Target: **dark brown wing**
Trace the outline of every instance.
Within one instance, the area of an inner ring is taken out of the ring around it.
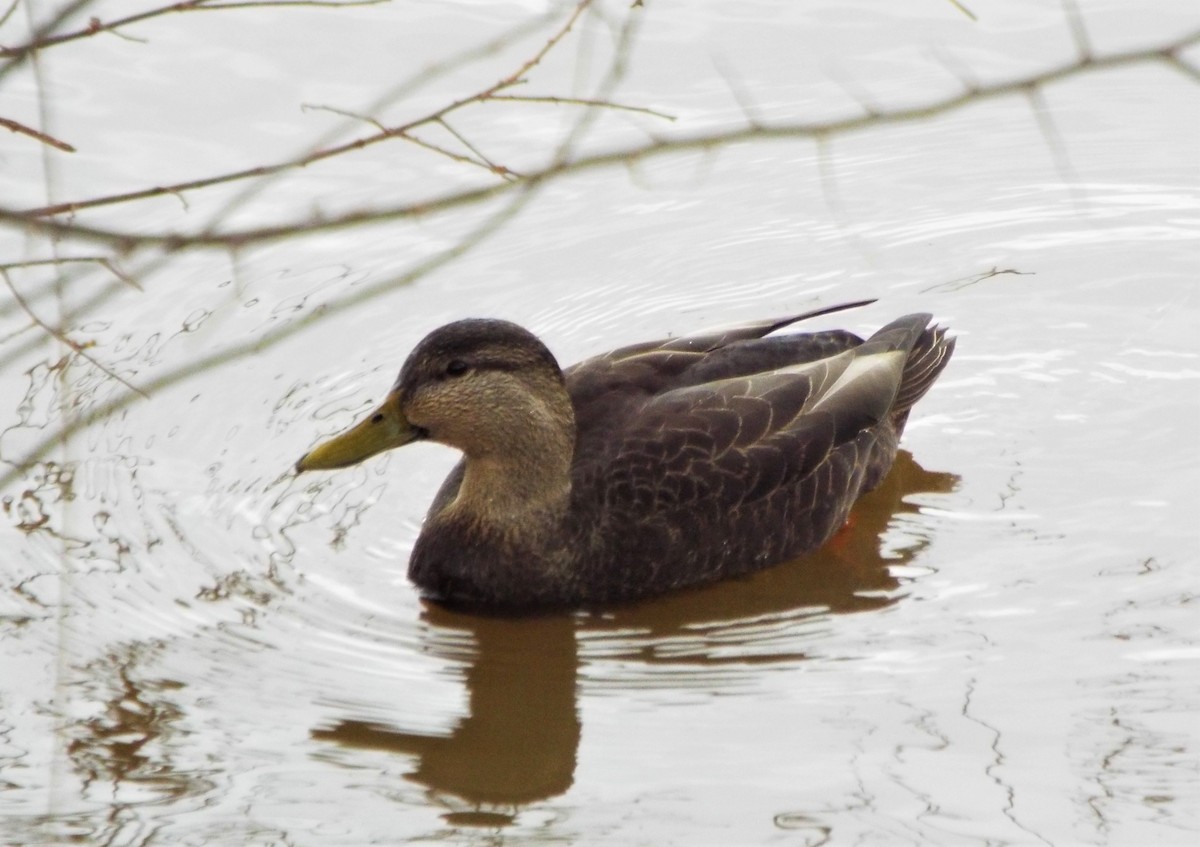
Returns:
[[[874,302],[863,301],[830,307],[791,317],[748,323],[707,333],[629,346],[579,362],[565,371],[567,387],[575,407],[577,427],[577,461],[592,458],[612,445],[613,433],[623,429],[641,415],[647,402],[669,391],[759,373],[826,358],[861,344],[863,340],[845,330],[764,338],[766,334],[805,319]]]
[[[914,396],[906,376],[927,386],[948,356],[932,354],[944,346],[936,330],[926,330],[928,315],[912,315],[889,324],[867,340],[829,357],[755,373],[675,388],[642,399],[633,415],[627,406],[605,435],[595,421],[577,461],[580,482],[600,495],[607,509],[620,511],[631,507],[642,513],[668,510],[714,498],[730,508],[771,494],[809,475],[841,447],[892,417],[898,396]],[[796,345],[796,339],[762,339],[763,344]],[[826,345],[830,334],[821,333],[814,343]],[[912,351],[920,353],[918,365],[909,366]],[[850,339],[836,337],[836,343],[851,344]],[[703,362],[692,366],[703,371]]]

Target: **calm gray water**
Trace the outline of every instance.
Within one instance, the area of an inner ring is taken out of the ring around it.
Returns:
[[[511,199],[240,249],[117,256],[111,244],[48,240],[1,222],[0,421],[0,844],[225,845],[497,844],[1192,845],[1200,838],[1200,528],[1200,158],[1200,46],[1170,62],[1142,57],[933,116],[814,138],[756,139],[552,179],[486,240],[410,284],[410,270],[459,242]],[[898,314],[930,310],[959,336],[954,362],[913,416],[895,472],[828,549],[750,578],[606,613],[515,622],[456,615],[422,603],[403,574],[423,513],[454,454],[423,444],[340,473],[293,479],[289,467],[318,437],[341,429],[384,393],[407,352],[428,330],[458,316],[504,316],[536,330],[564,362],[635,341],[870,296],[879,303],[822,321],[867,333]],[[49,151],[26,135],[0,134],[0,208],[14,211],[254,168],[375,131],[318,105],[401,124],[496,83],[544,47],[566,14],[551,4],[456,2],[223,10],[163,16],[54,48],[0,79],[0,117],[42,128],[78,152]],[[618,2],[591,8],[512,94],[610,100],[673,115],[607,110],[581,129],[575,150],[598,152],[737,127],[813,123],[903,109],[1072,64],[1078,54],[1066,10],[1077,7],[1095,57],[1169,44],[1200,28],[1200,8],[1172,0],[1079,0],[1075,3],[963,1],[976,21],[945,0]],[[258,226],[428,200],[499,179],[481,168],[397,139],[269,179],[249,198],[244,182],[81,211],[77,222],[136,233]],[[584,111],[569,103],[487,102],[415,132],[424,142],[526,173],[547,162]],[[150,397],[90,418],[129,390],[33,322],[12,291],[40,318]],[[139,288],[94,265],[13,267],[53,256],[113,256]],[[333,306],[289,338],[212,364],[213,357]],[[513,42],[436,73],[437,63],[524,26]],[[99,2],[73,20],[112,20],[150,5]],[[0,45],[25,41],[24,5],[0,27]],[[348,309],[336,305],[392,280],[397,284]]]

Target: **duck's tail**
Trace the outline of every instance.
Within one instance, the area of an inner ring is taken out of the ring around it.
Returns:
[[[911,408],[925,395],[947,364],[955,348],[955,339],[946,336],[946,328],[929,324],[932,316],[927,314],[914,314],[897,319],[882,328],[868,339],[866,344],[877,344],[895,349],[908,349],[908,354],[897,393],[892,405],[890,415],[898,433],[902,431]]]

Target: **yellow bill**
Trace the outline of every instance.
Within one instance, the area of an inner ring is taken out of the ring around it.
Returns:
[[[317,446],[300,458],[295,466],[297,473],[312,470],[331,470],[356,464],[378,453],[410,443],[418,438],[418,430],[409,423],[400,410],[399,396],[392,392],[383,403],[363,420],[346,431]]]

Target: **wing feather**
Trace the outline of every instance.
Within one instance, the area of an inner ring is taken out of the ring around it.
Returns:
[[[860,353],[860,347],[825,360],[668,392],[647,403],[638,424],[631,429],[608,465],[610,473],[630,479],[637,509],[675,508],[716,496],[731,507],[764,498],[814,472],[838,446],[853,440],[859,433],[886,420],[904,372],[905,353],[891,350]],[[627,496],[625,486],[613,486],[610,493],[619,498]]]
[[[616,512],[710,514],[714,502],[732,512],[791,487],[799,511],[816,508],[822,483],[818,476],[803,485],[798,483],[836,463],[857,465],[866,430],[894,443],[909,406],[927,389],[947,361],[953,345],[938,327],[928,328],[928,315],[911,315],[892,322],[864,341],[844,332],[765,338],[758,337],[791,321],[767,321],[697,337],[625,348],[573,371],[568,380],[576,405],[580,436],[576,457],[588,477],[579,488],[595,492]]]

